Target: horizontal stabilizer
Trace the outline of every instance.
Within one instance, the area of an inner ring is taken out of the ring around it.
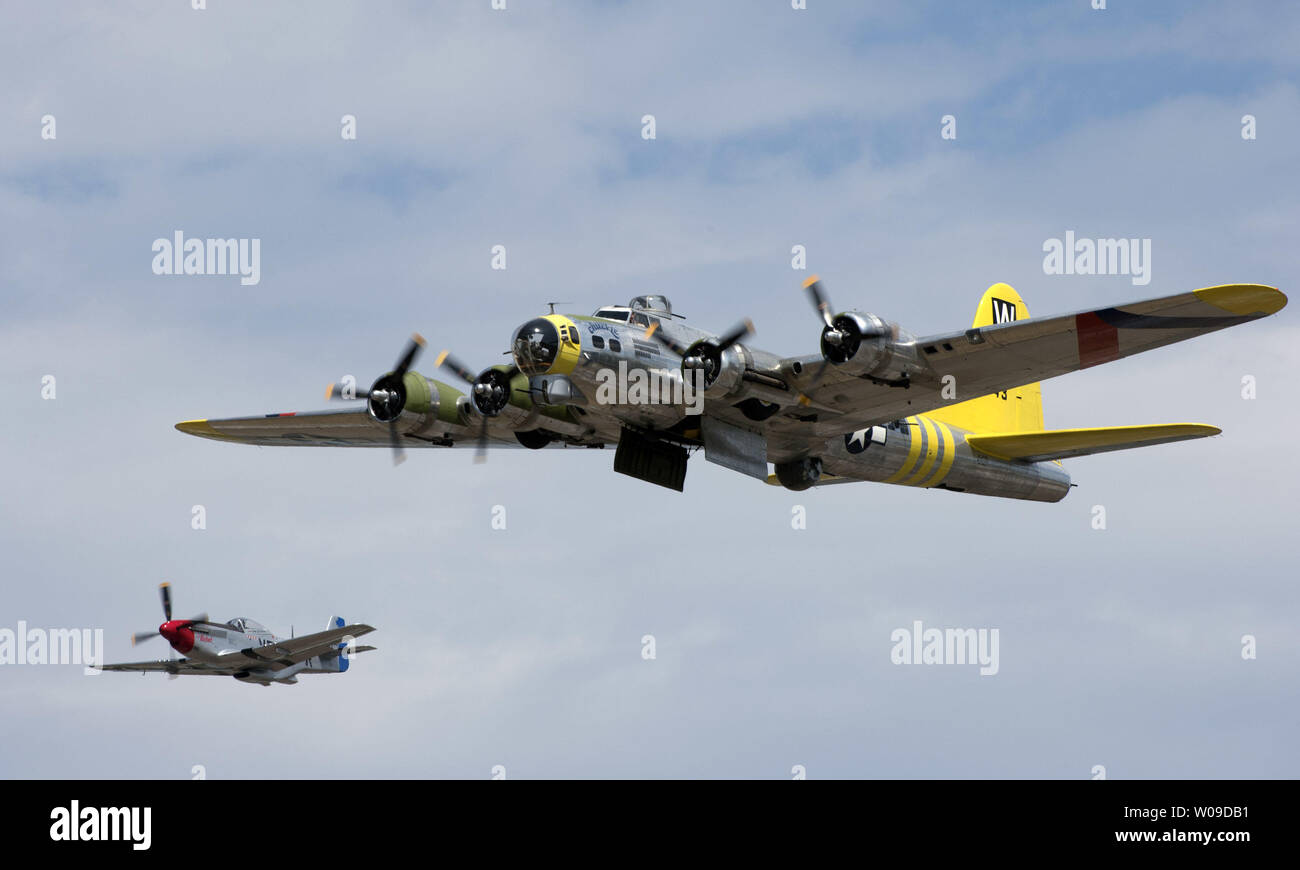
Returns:
[[[1034,431],[1002,434],[971,434],[965,439],[973,450],[999,459],[1038,462],[1161,444],[1221,434],[1221,430],[1211,425],[1182,423]]]

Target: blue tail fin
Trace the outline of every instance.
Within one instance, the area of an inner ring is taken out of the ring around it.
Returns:
[[[346,652],[347,642],[342,642],[337,645],[338,652],[336,659],[339,672],[347,672],[350,663]],[[327,626],[326,630],[344,627],[348,623],[340,616],[332,616]]]

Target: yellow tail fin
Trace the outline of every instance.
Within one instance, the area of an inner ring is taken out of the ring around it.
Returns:
[[[1000,393],[976,398],[929,412],[925,415],[971,432],[986,432],[1007,433],[1042,430],[1044,426],[1040,384],[1035,382]],[[997,283],[987,289],[980,301],[972,326],[981,327],[1007,322],[1028,320],[1030,316],[1026,305],[1017,292],[1006,283]]]

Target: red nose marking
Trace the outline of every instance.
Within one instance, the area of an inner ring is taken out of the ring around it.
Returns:
[[[193,649],[195,640],[190,621],[186,620],[171,620],[160,625],[159,632],[177,652],[184,654],[189,652]]]

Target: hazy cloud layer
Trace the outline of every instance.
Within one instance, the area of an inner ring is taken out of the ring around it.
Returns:
[[[812,776],[1088,777],[1099,763],[1111,777],[1299,776],[1294,505],[1298,349],[1291,313],[1043,385],[1049,427],[1203,420],[1223,427],[1223,437],[1068,462],[1078,488],[1060,505],[1027,504],[868,484],[789,494],[694,459],[684,495],[612,474],[609,451],[501,451],[476,467],[469,452],[414,451],[397,471],[381,451],[252,448],[191,439],[171,428],[179,419],[319,408],[323,385],[349,372],[363,382],[388,368],[413,329],[478,367],[498,361],[512,329],[556,299],[578,312],[660,291],[695,322],[719,329],[753,316],[759,345],[783,353],[812,353],[819,329],[788,260],[800,243],[838,305],[876,311],[922,334],[966,326],[985,286],[1007,280],[1040,316],[1243,280],[1294,289],[1300,106],[1295,54],[1300,18],[1290,6],[1021,4],[817,3],[799,13],[781,3],[511,4],[259,4],[213,1],[200,13],[181,3],[7,5],[0,34],[0,404],[1,625],[104,627],[111,661],[165,656],[162,641],[132,650],[127,635],[158,624],[157,582],[172,580],[178,611],[251,616],[280,632],[319,630],[334,612],[379,628],[352,672],[286,688],[37,667],[0,666],[0,776],[188,776],[197,763],[212,777],[415,776],[603,776],[788,777],[798,763]],[[1000,629],[1001,671],[891,665],[890,632],[922,622]],[[262,239],[262,281],[152,275],[150,244],[178,229],[189,235]],[[1065,234],[1152,239],[1152,281],[1044,275],[1042,243]],[[491,245],[508,246],[509,270],[489,269]],[[1241,660],[1241,635],[1258,637],[1259,659]],[[342,115],[357,116],[358,141],[339,138]],[[190,530],[191,505],[207,507],[208,529]],[[808,529],[790,529],[791,506],[807,506]],[[40,399],[44,374],[58,377],[58,399]],[[944,114],[957,116],[957,140],[939,138]],[[1241,139],[1242,115],[1257,116],[1258,139]],[[508,530],[491,530],[492,506],[507,507]],[[44,114],[57,116],[57,140],[40,139]],[[658,139],[640,139],[645,113],[656,115]],[[1240,398],[1242,376],[1257,378],[1258,399]],[[1095,504],[1108,509],[1107,530],[1089,527]],[[657,660],[640,658],[644,634],[656,636]]]

